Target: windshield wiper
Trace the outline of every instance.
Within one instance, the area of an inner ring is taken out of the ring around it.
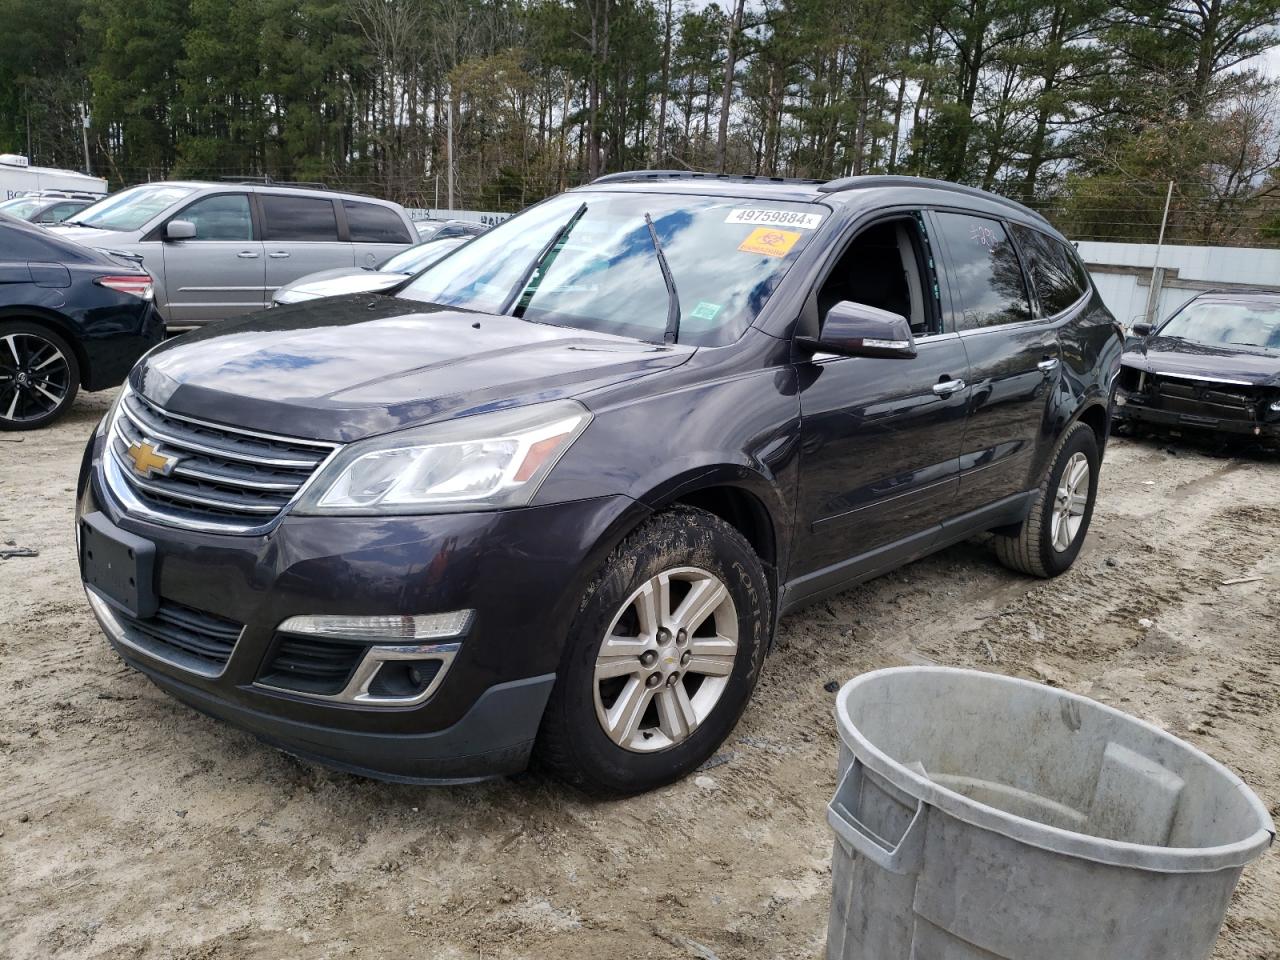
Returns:
[[[516,306],[536,273],[586,211],[587,205],[584,201],[571,217],[567,220],[542,249],[523,275],[499,313],[505,315]]]
[[[666,344],[677,343],[681,316],[680,303],[674,280],[662,247],[653,220],[647,211],[644,218],[649,231],[668,294],[668,309],[663,340]]]

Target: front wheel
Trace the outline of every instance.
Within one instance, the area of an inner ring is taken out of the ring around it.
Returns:
[[[1028,517],[1014,535],[996,535],[994,541],[997,557],[1005,566],[1038,577],[1054,577],[1069,569],[1081,549],[1091,520],[1096,498],[1101,458],[1095,433],[1087,424],[1077,422],[1071,426],[1061,439],[1033,501]]]
[[[537,751],[542,762],[560,776],[592,794],[630,794],[652,789],[684,776],[706,760],[730,733],[751,696],[767,647],[771,622],[768,586],[760,560],[744,537],[732,526],[704,511],[681,507],[657,515],[630,535],[607,561],[581,603],[540,733]]]
[[[41,325],[24,321],[0,321],[0,430],[13,431],[40,428],[54,421],[68,410],[78,391],[80,373],[75,354],[64,339]]]

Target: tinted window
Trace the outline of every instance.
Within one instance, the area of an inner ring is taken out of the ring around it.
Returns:
[[[951,213],[936,213],[938,228],[948,255],[954,304],[948,315],[947,330],[964,330],[1025,321],[1031,318],[1027,294],[1019,260],[1001,222],[987,218]]]
[[[212,195],[196,201],[179,213],[175,218],[189,221],[196,226],[196,240],[243,241],[252,239],[252,223],[248,198],[244,194]]]
[[[1012,229],[1024,257],[1044,315],[1053,316],[1063,311],[1080,299],[1087,289],[1074,254],[1061,242],[1039,231],[1016,225]]]
[[[269,241],[334,241],[338,239],[336,217],[332,202],[329,198],[277,195],[260,195],[265,218],[265,239]]]
[[[343,201],[351,240],[355,242],[400,243],[408,243],[412,240],[407,229],[394,210],[379,205],[349,201]]]

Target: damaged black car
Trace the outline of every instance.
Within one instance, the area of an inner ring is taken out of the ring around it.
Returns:
[[[1115,422],[1201,430],[1280,441],[1280,291],[1265,293],[1204,293],[1192,299],[1161,325],[1134,324],[1135,340],[1124,353],[1115,399]]]

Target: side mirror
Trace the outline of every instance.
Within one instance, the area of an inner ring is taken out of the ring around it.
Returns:
[[[166,226],[165,233],[166,240],[175,241],[193,239],[196,237],[196,225],[190,221],[184,220],[170,220]]]
[[[1147,337],[1153,332],[1153,325],[1146,322],[1135,322],[1131,327],[1131,332],[1134,337]]]
[[[917,352],[909,321],[904,316],[852,301],[840,301],[829,309],[819,337],[797,336],[796,342],[816,352],[825,352],[845,356],[857,356],[910,359],[916,356]]]

